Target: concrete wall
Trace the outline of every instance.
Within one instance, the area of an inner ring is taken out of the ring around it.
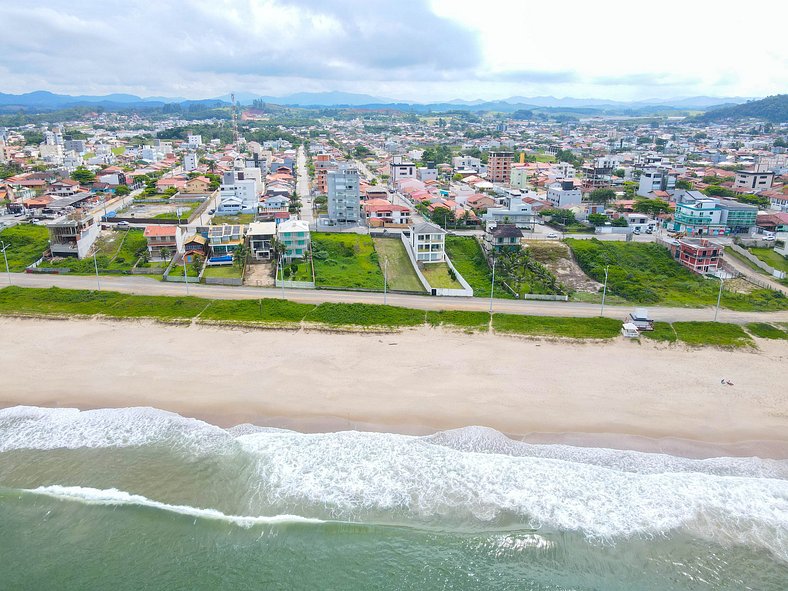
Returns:
[[[731,244],[730,248],[740,255],[766,272],[779,279],[785,278],[786,274],[783,272],[772,267],[755,256],[745,249],[735,244]]]

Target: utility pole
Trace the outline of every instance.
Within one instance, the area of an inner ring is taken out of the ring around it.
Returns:
[[[492,314],[493,312],[493,296],[494,292],[495,270],[496,262],[495,253],[493,249],[493,257],[492,274],[490,294],[489,309],[489,313]]]
[[[720,287],[719,289],[717,302],[714,315],[714,320],[716,323],[717,319],[721,301],[721,297],[723,289],[724,280],[721,275],[719,278],[720,280]]]
[[[182,258],[183,264],[183,268],[184,280],[186,288],[186,294],[188,297],[189,293],[189,283],[187,274],[186,263],[186,259],[185,252]]]
[[[604,310],[606,295],[606,290],[608,278],[608,275],[609,265],[606,265],[605,270],[605,280],[603,290],[603,295],[602,299],[600,316],[604,316]]]
[[[283,256],[283,252],[280,256],[279,263],[279,267],[281,267],[281,279],[282,297],[283,301],[285,298],[284,277]]]
[[[384,260],[384,305],[386,305],[387,301],[387,275],[388,257],[385,257]]]
[[[100,281],[99,276],[97,264],[96,254],[95,251],[93,255],[94,261],[94,265],[97,283],[97,288],[99,292],[101,289]]]
[[[7,246],[3,241],[0,241],[0,245],[2,245],[2,251],[4,256],[7,275],[9,285],[11,285],[11,276],[8,262],[7,257],[6,251],[10,246],[10,242]]]

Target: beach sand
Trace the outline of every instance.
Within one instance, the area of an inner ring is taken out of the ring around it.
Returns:
[[[355,428],[418,434],[478,424],[527,440],[661,451],[682,455],[750,455],[788,458],[788,343],[758,340],[759,351],[723,351],[715,348],[693,349],[642,342],[581,343],[533,340],[486,334],[471,334],[424,328],[389,334],[347,334],[165,325],[147,321],[0,319],[0,405],[92,408],[151,406],[225,426],[246,423],[319,431]],[[735,386],[721,385],[721,378],[731,379]]]

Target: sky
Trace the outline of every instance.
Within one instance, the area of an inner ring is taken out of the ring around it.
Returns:
[[[631,100],[705,95],[756,97],[788,92],[788,51],[784,23],[788,22],[788,1],[750,0],[744,4],[727,0],[661,0],[652,3],[629,0],[565,0],[558,2],[523,0],[45,0],[0,0],[0,92],[15,93],[43,90],[67,94],[133,93],[142,96],[211,98],[235,92],[279,96],[297,92],[343,91],[416,102],[507,98],[513,96],[545,96]]]

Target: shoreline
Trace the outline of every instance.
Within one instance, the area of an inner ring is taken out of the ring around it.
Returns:
[[[0,329],[7,347],[0,357],[0,404],[89,409],[148,405],[225,427],[245,423],[311,432],[351,429],[419,435],[479,424],[524,441],[635,450],[693,457],[724,455],[788,459],[788,394],[779,385],[785,374],[780,369],[788,358],[788,343],[759,341],[761,352],[729,351],[619,342],[587,344],[425,328],[388,333],[334,333],[159,324],[149,321],[26,319],[2,317]],[[720,386],[720,371],[735,382],[735,387]]]

